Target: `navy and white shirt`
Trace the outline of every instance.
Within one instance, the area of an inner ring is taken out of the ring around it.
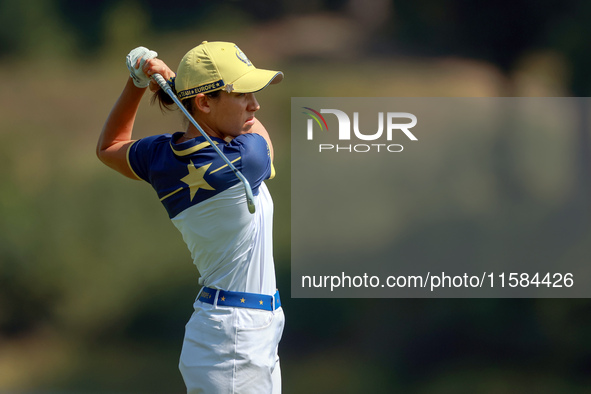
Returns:
[[[253,190],[256,211],[253,215],[248,212],[244,187],[233,172],[203,136],[176,145],[176,140],[182,136],[181,132],[173,134],[164,134],[141,139],[132,144],[128,151],[129,166],[138,178],[146,181],[152,185],[173,223],[179,229],[201,275],[200,284],[213,288],[273,295],[276,290],[274,265],[272,253],[272,232],[273,202],[264,181],[273,177],[274,173],[266,140],[260,135],[252,133],[239,135],[229,143],[214,136],[210,138],[233,164],[248,180]]]

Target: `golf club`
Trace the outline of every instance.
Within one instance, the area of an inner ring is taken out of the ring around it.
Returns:
[[[240,171],[235,168],[235,167],[198,124],[182,104],[163,77],[160,74],[156,73],[152,75],[152,77],[164,91],[168,94],[189,120],[199,131],[202,135],[210,144],[243,184],[245,189],[247,203],[249,211],[252,215],[255,211],[254,198],[251,187],[248,181]]]

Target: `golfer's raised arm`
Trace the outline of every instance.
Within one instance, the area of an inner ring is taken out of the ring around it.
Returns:
[[[103,127],[97,146],[97,156],[103,163],[130,178],[134,179],[138,179],[133,173],[127,163],[126,155],[128,147],[135,141],[131,140],[133,127],[138,108],[145,89],[135,87],[130,77],[123,91],[111,111]]]
[[[144,93],[151,80],[147,75],[159,73],[167,78],[174,76],[174,72],[161,60],[155,58],[147,59],[141,56],[129,57],[133,54],[133,50],[128,57],[128,67],[132,71],[123,91],[113,107],[103,127],[97,146],[97,155],[103,163],[129,178],[138,179],[129,166],[127,159],[127,151],[133,142],[132,135],[133,127],[139,106]],[[156,52],[150,51],[155,56]]]

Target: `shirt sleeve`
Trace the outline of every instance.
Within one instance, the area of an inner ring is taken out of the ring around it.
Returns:
[[[264,180],[272,178],[272,165],[270,155],[270,150],[266,141],[261,135],[254,133],[248,133],[239,136],[232,140],[231,144],[235,144],[239,147],[241,156],[240,165],[240,170],[248,180],[252,188],[257,189]]]
[[[157,135],[140,139],[136,141],[128,148],[127,157],[129,167],[137,177],[147,182],[150,182],[150,170],[151,164],[155,155],[155,151],[161,143],[167,140],[167,135]]]

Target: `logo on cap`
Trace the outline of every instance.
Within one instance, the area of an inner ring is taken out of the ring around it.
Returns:
[[[240,60],[249,66],[252,66],[252,64],[245,54],[244,53],[237,45],[235,45],[236,51],[236,55],[238,58]]]

